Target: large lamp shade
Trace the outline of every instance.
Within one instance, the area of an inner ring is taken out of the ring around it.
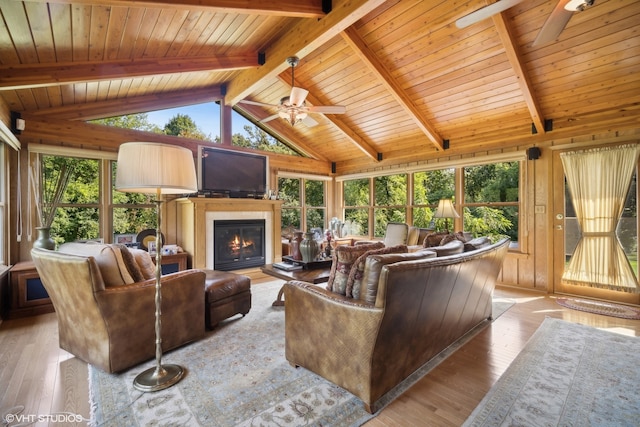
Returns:
[[[440,199],[437,209],[433,217],[440,218],[458,218],[459,214],[456,212],[451,199]]]
[[[118,167],[116,179],[116,188],[120,191],[127,192],[172,194],[189,193],[197,191],[197,180],[193,155],[191,151],[183,147],[152,142],[128,142],[121,144],[118,154]]]

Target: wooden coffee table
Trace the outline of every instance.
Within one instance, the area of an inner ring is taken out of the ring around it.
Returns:
[[[288,271],[276,268],[269,264],[261,267],[261,271],[266,274],[287,281],[294,280],[307,282],[315,284],[326,283],[329,279],[331,267],[326,267],[314,269],[307,269]],[[277,299],[273,302],[272,306],[284,306],[284,301],[282,300],[283,294],[283,288],[281,288],[278,294]]]

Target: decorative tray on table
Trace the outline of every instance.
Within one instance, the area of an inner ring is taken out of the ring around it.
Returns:
[[[305,262],[301,260],[296,260],[289,256],[283,256],[282,259],[288,263],[291,263],[296,265],[300,265],[305,270],[325,268],[330,267],[332,262],[332,258],[330,257],[316,260],[308,262]]]

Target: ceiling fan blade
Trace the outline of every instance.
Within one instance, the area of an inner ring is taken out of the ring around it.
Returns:
[[[245,104],[261,106],[270,107],[278,107],[277,105],[269,104],[255,101],[245,100],[240,100],[239,103],[243,103]]]
[[[318,123],[318,122],[309,116],[306,116],[303,120],[302,118],[302,123],[303,123],[308,127],[313,127],[319,124]]]
[[[278,115],[280,114],[276,114],[269,116],[259,121],[262,123],[264,123],[275,119],[281,116]]]
[[[463,28],[483,20],[503,11],[516,5],[525,0],[501,0],[477,10],[457,20],[455,25],[459,28]]]
[[[314,113],[335,114],[343,114],[347,111],[345,106],[339,106],[335,105],[337,106],[311,106],[307,107],[307,111]]]
[[[566,0],[560,0],[549,17],[548,17],[533,43],[532,46],[538,46],[556,40],[564,29],[572,16],[574,12],[565,9],[564,6],[569,2]]]
[[[308,93],[308,91],[304,89],[296,87],[292,87],[292,88],[289,100],[290,103],[295,106],[302,106]]]

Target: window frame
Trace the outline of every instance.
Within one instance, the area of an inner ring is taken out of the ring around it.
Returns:
[[[106,236],[112,236],[112,221],[113,207],[111,203],[111,177],[110,170],[111,162],[117,160],[117,153],[86,149],[82,149],[44,145],[30,145],[28,149],[29,161],[29,165],[39,161],[41,155],[65,157],[72,157],[99,161],[99,199],[97,204],[76,205],[83,207],[94,207],[98,209],[98,223],[99,235],[103,238],[105,242],[110,242],[112,238]],[[38,221],[34,212],[29,212],[28,215],[31,215],[31,224],[35,225]],[[64,207],[77,206],[72,204],[64,204],[60,207]],[[33,197],[30,188],[26,197]]]
[[[373,210],[379,207],[375,204],[373,188],[375,177],[386,175],[396,175],[400,173],[407,173],[407,207],[406,212],[407,224],[413,225],[413,209],[418,206],[414,205],[413,195],[414,181],[414,173],[453,168],[455,176],[455,205],[460,217],[455,219],[455,229],[463,229],[464,189],[464,168],[495,163],[519,161],[518,205],[519,220],[518,227],[518,242],[511,242],[510,251],[524,253],[529,246],[527,241],[528,217],[522,213],[527,212],[527,200],[530,195],[525,192],[526,184],[531,172],[528,167],[526,151],[503,153],[480,157],[465,158],[464,163],[459,160],[448,160],[419,163],[407,167],[390,169],[383,172],[375,171],[344,175],[335,178],[338,187],[337,191],[340,196],[339,210],[343,219],[345,215],[345,209],[349,209],[344,204],[344,181],[367,178],[370,182],[369,219],[369,232],[366,238],[373,239]]]
[[[307,215],[310,210],[324,210],[324,219],[323,230],[327,229],[329,219],[327,218],[328,210],[328,205],[329,195],[327,182],[333,179],[330,177],[307,174],[301,174],[285,172],[278,172],[276,175],[276,186],[279,192],[279,182],[281,178],[288,179],[295,179],[299,180],[299,194],[300,206],[285,206],[283,203],[282,210],[300,210],[300,231],[308,230],[309,228],[307,224]],[[323,184],[323,196],[324,206],[308,206],[306,200],[306,181],[321,181]],[[285,224],[281,224],[283,228],[285,228]]]

